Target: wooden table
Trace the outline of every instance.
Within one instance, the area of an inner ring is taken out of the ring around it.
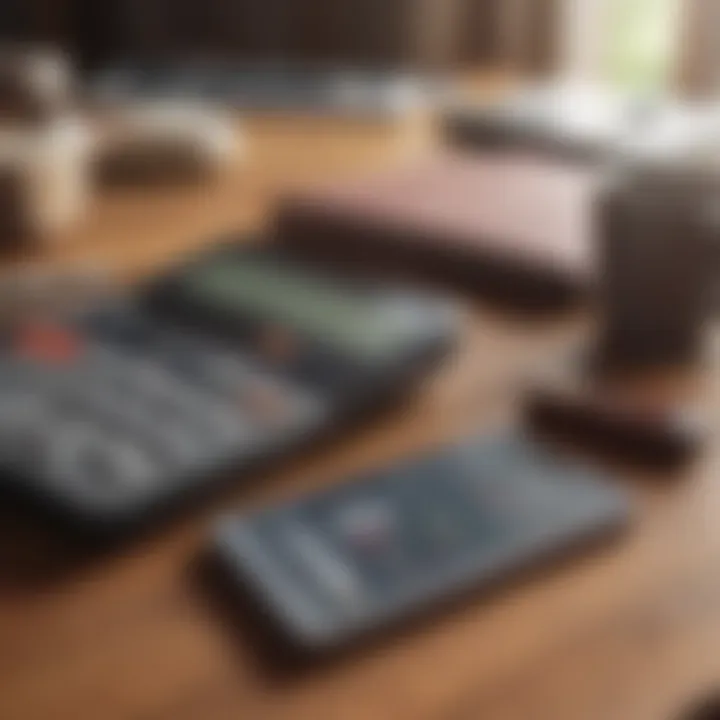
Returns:
[[[468,601],[411,630],[388,637],[335,663],[298,673],[280,673],[266,661],[241,612],[232,622],[203,578],[201,557],[213,516],[222,508],[250,508],[337,480],[349,472],[376,465],[457,436],[512,421],[519,376],[584,331],[582,317],[533,322],[468,305],[465,337],[452,363],[408,404],[328,446],[239,484],[117,551],[91,558],[13,508],[0,508],[0,720],[511,720],[672,720],[677,708],[720,681],[720,442],[684,477],[664,479],[618,471],[619,480],[637,499],[637,525],[621,542],[493,595]],[[353,125],[347,122],[274,120],[249,121],[250,156],[214,188],[116,192],[100,198],[84,225],[46,256],[48,262],[63,263],[89,257],[110,260],[128,277],[140,275],[230,229],[258,227],[279,193],[296,183],[350,175],[419,155],[434,143],[428,124],[415,120],[391,127]],[[710,406],[717,404],[720,379],[710,372],[703,381]]]

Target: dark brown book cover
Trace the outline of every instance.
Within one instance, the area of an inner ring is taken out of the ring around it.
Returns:
[[[509,153],[464,156],[445,154],[357,181],[312,189],[287,198],[281,203],[277,224],[277,239],[288,247],[328,259],[362,264],[388,271],[409,271],[532,305],[570,301],[585,293],[595,268],[592,215],[597,176],[588,169],[556,163],[532,155]]]

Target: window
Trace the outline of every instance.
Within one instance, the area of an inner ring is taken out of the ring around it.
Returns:
[[[607,7],[601,55],[601,75],[612,84],[640,91],[654,91],[666,88],[670,83],[678,53],[680,22],[680,0],[604,0]]]
[[[674,76],[675,64],[678,60],[681,30],[681,8],[686,0],[562,0],[563,47],[562,56],[563,71],[569,76],[597,79],[631,90],[650,91],[663,89],[670,84]]]

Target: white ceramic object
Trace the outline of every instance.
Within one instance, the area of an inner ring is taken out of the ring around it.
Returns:
[[[23,229],[28,241],[51,239],[69,227],[83,215],[87,207],[90,189],[89,172],[89,158],[92,147],[92,135],[85,123],[76,118],[64,117],[40,128],[33,128],[0,130],[0,172],[6,179],[6,190],[11,191],[16,201],[11,209],[19,214],[13,226]]]
[[[168,170],[169,176],[176,170],[180,175],[189,169],[202,176],[213,176],[228,166],[241,154],[242,148],[236,122],[228,115],[216,109],[180,103],[148,103],[115,110],[106,123],[97,151],[96,161],[102,172],[113,173],[113,167],[128,171],[131,177],[139,177],[145,172],[151,174]]]
[[[67,57],[55,49],[19,44],[0,45],[0,106],[3,124],[15,123],[21,127],[27,123],[40,124],[54,121],[69,111],[73,104],[73,72]]]

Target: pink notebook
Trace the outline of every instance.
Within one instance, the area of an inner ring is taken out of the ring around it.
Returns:
[[[597,173],[589,169],[572,166],[525,154],[493,153],[467,156],[445,154],[357,181],[310,189],[281,202],[277,228],[279,241],[301,251],[325,258],[367,264],[380,270],[416,273],[483,292],[488,291],[533,304],[560,301],[581,295],[590,285],[594,271],[593,204],[597,186]]]

